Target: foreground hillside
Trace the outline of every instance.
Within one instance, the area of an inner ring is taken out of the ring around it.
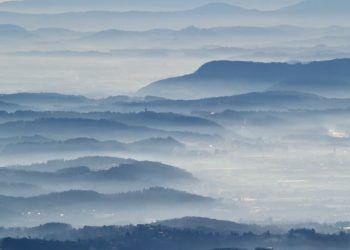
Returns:
[[[308,249],[312,250],[321,249],[348,249],[349,245],[349,235],[343,233],[321,234],[312,229],[292,229],[286,232],[282,230],[277,233],[271,233],[267,231],[259,233],[247,231],[254,227],[249,225],[237,224],[235,228],[220,230],[220,232],[212,231],[204,226],[196,228],[189,227],[180,228],[169,226],[154,225],[148,224],[133,226],[124,226],[86,227],[79,229],[75,229],[67,224],[58,224],[52,223],[33,228],[22,228],[2,229],[0,233],[2,237],[14,235],[16,233],[19,238],[4,238],[1,242],[2,249],[17,250],[27,249],[32,250],[56,249],[61,250],[73,249],[84,250],[96,249],[100,250],[119,249],[125,250],[150,249],[160,250],[163,249],[205,250],[222,249],[281,249],[285,250],[298,249]],[[221,222],[203,218],[202,219],[196,218],[199,220],[220,224],[235,224],[232,222]],[[31,238],[21,238],[24,236],[31,236]]]

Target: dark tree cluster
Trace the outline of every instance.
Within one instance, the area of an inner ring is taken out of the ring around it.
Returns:
[[[29,236],[16,239],[16,237],[3,239],[1,245],[2,250],[85,250],[137,250],[141,249],[150,250],[216,250],[266,250],[279,249],[283,250],[306,249],[310,250],[327,249],[336,249],[343,250],[350,248],[350,235],[345,233],[331,234],[321,234],[309,229],[293,229],[287,233],[275,234],[268,233],[256,234],[249,232],[241,234],[233,232],[229,233],[220,233],[206,232],[200,229],[195,230],[185,229],[178,229],[156,225],[142,225],[117,227],[113,226],[105,227],[87,227],[80,229],[74,229],[70,227],[63,227],[59,225],[61,229],[56,231],[51,228],[50,234],[46,235],[38,229]]]

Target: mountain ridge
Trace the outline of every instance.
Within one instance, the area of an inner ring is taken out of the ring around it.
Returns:
[[[137,94],[141,95],[150,94],[157,92],[160,96],[177,99],[181,96],[192,98],[196,98],[225,95],[229,93],[234,94],[242,94],[252,92],[268,90],[272,88],[273,90],[307,92],[320,95],[327,95],[327,90],[331,98],[336,92],[341,97],[347,97],[345,90],[350,90],[350,74],[347,69],[350,65],[350,58],[321,61],[314,61],[306,63],[295,63],[295,64],[279,62],[266,63],[247,61],[212,61],[203,65],[197,70],[191,74],[181,76],[158,81],[151,84],[139,90]],[[343,88],[337,89],[331,82],[337,83],[336,78]],[[287,86],[289,87],[277,88],[282,83],[286,84],[287,80],[292,83]],[[307,89],[307,84],[313,82],[314,88]],[[293,82],[300,83],[293,86]],[[191,97],[191,93],[195,93],[195,95]]]
[[[260,25],[264,24],[266,25],[276,23],[276,19],[280,25],[282,19],[284,24],[299,24],[308,23],[315,27],[321,24],[335,25],[341,23],[339,19],[339,13],[335,12],[328,8],[328,4],[324,1],[324,5],[321,6],[326,14],[327,20],[318,17],[313,9],[305,13],[301,11],[288,11],[288,9],[280,9],[267,11],[250,9],[239,7],[226,3],[211,3],[198,7],[194,7],[183,10],[173,11],[114,11],[110,9],[104,10],[94,10],[56,13],[50,14],[19,13],[2,11],[0,17],[0,23],[11,23],[33,29],[38,28],[44,28],[43,23],[46,26],[57,26],[57,28],[70,28],[88,31],[115,28],[142,30],[153,28],[182,28],[189,25],[195,25],[205,27],[222,25],[226,26],[231,23],[237,24],[245,21],[250,24],[254,23]],[[341,0],[336,1],[343,1],[337,9],[341,10],[340,14],[343,18],[347,18],[343,10],[347,8],[348,3]],[[105,22],[92,22],[91,18],[103,20]],[[314,21],[306,18],[308,14],[313,17]],[[210,16],[210,22],[207,21]],[[119,26],[115,25],[119,22]]]

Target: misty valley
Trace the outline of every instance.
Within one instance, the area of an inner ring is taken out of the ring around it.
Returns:
[[[33,249],[42,244],[54,244],[58,240],[63,243],[60,249],[90,249],[90,244],[103,244],[99,249],[111,249],[121,243],[120,249],[136,249],[138,245],[128,241],[127,234],[133,234],[140,241],[147,239],[150,249],[162,249],[162,243],[177,250],[173,237],[194,237],[193,244],[184,245],[182,249],[213,249],[219,247],[238,247],[250,249],[261,246],[268,247],[270,242],[279,249],[288,249],[288,242],[294,240],[315,250],[319,242],[312,237],[339,239],[337,233],[347,231],[348,207],[348,154],[350,126],[348,99],[324,97],[292,91],[264,91],[230,96],[189,100],[179,100],[151,97],[141,98],[115,96],[103,99],[40,93],[36,94],[26,93],[1,95],[1,102],[8,106],[0,113],[0,148],[1,159],[0,180],[0,195],[1,237],[31,237],[39,239],[32,242],[4,240],[4,249],[17,249],[22,244],[33,244]],[[102,242],[90,243],[96,239],[91,232],[82,242],[77,243],[78,236],[71,238],[71,230],[80,233],[97,230],[107,234]],[[228,223],[239,220],[241,225],[231,229],[219,225],[214,230],[205,224],[205,218],[216,218]],[[296,233],[301,239],[290,239],[292,228],[311,228],[320,233],[304,231]],[[159,236],[161,241],[149,242],[149,233]],[[162,222],[172,218],[184,218],[175,224]],[[119,225],[120,228],[103,229],[104,225]],[[187,216],[199,216],[197,220],[187,222]],[[49,226],[48,222],[63,223]],[[349,239],[342,239],[346,247]],[[44,230],[48,225],[53,232]],[[312,239],[304,239],[303,233]],[[134,228],[128,224],[141,225]],[[39,224],[42,230],[36,233]],[[94,226],[90,230],[84,226]]]
[[[189,1],[177,0],[0,0],[0,250],[329,250],[345,250],[350,248],[350,31],[349,20],[350,2],[346,0],[193,0]]]

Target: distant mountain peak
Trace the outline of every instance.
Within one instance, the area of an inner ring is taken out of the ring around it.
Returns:
[[[217,2],[215,3],[210,3],[196,8],[193,10],[198,10],[215,11],[219,11],[236,10],[247,10],[243,8],[238,6],[233,5],[226,3],[221,2]]]

